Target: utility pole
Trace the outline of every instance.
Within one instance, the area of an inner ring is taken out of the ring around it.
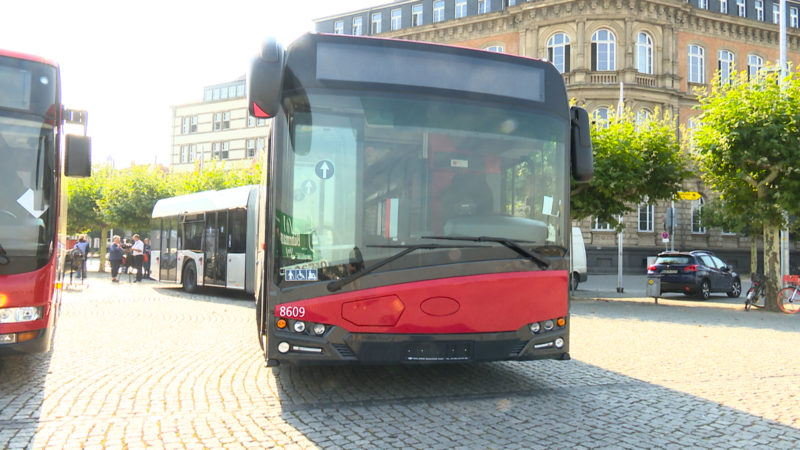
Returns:
[[[779,7],[779,43],[781,88],[783,89],[784,85],[784,81],[788,74],[786,32],[787,34],[786,5],[786,0],[780,0]],[[780,268],[781,276],[789,275],[789,260],[790,256],[789,251],[789,232],[786,226],[780,232]],[[786,220],[786,214],[784,211],[784,220]]]

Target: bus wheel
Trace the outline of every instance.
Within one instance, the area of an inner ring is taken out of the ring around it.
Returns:
[[[183,271],[182,282],[183,280],[183,290],[188,293],[196,292],[197,286],[197,277],[196,270],[195,266],[193,262],[189,262],[185,267]]]

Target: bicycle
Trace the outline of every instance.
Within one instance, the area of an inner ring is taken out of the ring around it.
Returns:
[[[789,314],[794,314],[800,311],[800,275],[785,275],[783,278],[783,282],[786,287],[782,288],[779,292],[777,301],[779,309],[783,312]]]
[[[751,286],[748,290],[745,297],[745,310],[747,311],[752,307],[761,308],[765,308],[765,299],[766,289],[765,285],[766,279],[763,274],[753,273],[751,276]]]

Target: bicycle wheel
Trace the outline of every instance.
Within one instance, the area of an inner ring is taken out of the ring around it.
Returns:
[[[778,296],[778,305],[780,310],[785,313],[790,314],[797,313],[800,308],[800,289],[793,287],[788,287],[780,290]]]
[[[754,288],[752,287],[748,289],[748,290],[745,297],[745,310],[747,311],[750,309],[751,305],[751,299],[755,300],[754,295]]]

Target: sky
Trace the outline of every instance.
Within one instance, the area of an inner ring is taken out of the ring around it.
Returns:
[[[171,140],[171,106],[201,101],[204,86],[231,81],[245,74],[249,64],[264,38],[273,36],[286,45],[305,32],[313,30],[313,20],[362,8],[386,4],[392,0],[140,0],[136,1],[88,0],[72,2],[60,0],[13,0],[2,3],[3,24],[0,28],[0,48],[33,54],[53,60],[60,65],[62,77],[62,101],[68,108],[88,111],[88,133],[92,138],[92,161],[99,164],[112,157],[117,168],[156,162],[167,166]],[[70,127],[68,133],[83,132],[80,128]]]

